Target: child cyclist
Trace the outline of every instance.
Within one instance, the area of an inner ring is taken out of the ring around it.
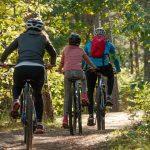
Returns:
[[[25,83],[24,80],[29,79],[31,79],[31,85],[33,89],[33,93],[35,100],[35,107],[37,118],[37,127],[35,131],[35,133],[43,133],[44,131],[44,127],[42,123],[43,109],[43,103],[41,91],[44,83],[44,64],[43,59],[46,49],[49,54],[51,58],[49,65],[48,63],[48,68],[50,68],[56,64],[56,52],[54,48],[49,40],[48,36],[43,33],[43,31],[44,23],[40,20],[35,18],[31,18],[26,22],[26,26],[27,30],[18,37],[6,48],[1,57],[1,65],[3,66],[7,65],[4,63],[7,58],[14,50],[18,49],[18,61],[15,67],[13,75],[13,79],[14,83],[13,88],[13,102],[10,113],[13,118],[17,118],[19,114],[18,110],[20,106],[19,97],[21,93],[23,87]]]
[[[75,33],[71,33],[70,37],[69,38],[69,45],[66,46],[63,50],[60,66],[59,66],[58,70],[61,74],[63,71],[64,75],[64,112],[64,116],[62,125],[64,128],[68,127],[68,107],[69,95],[71,87],[71,82],[69,82],[69,79],[73,78],[77,78],[82,81],[82,90],[81,97],[83,107],[88,105],[88,100],[86,88],[86,79],[84,74],[82,70],[82,59],[84,59],[85,60],[87,64],[91,65],[91,68],[94,69],[96,68],[94,64],[92,63],[87,55],[82,48],[79,47],[81,40],[80,36],[79,35]]]

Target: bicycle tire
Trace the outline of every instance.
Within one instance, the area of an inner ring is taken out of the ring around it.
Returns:
[[[101,130],[101,115],[100,117],[101,111],[100,107],[101,95],[101,89],[98,87],[97,86],[96,93],[96,101],[97,105],[96,108],[96,112],[97,126],[97,130]]]
[[[27,150],[31,150],[32,148],[32,144],[33,130],[33,120],[32,119],[33,115],[32,117],[33,112],[33,108],[31,92],[29,90],[26,94],[27,101],[25,102],[27,103],[26,106],[26,128],[25,126],[26,130],[25,128],[26,132],[26,146]]]
[[[72,117],[73,121],[73,134],[76,134],[77,128],[77,119],[78,115],[77,110],[77,94],[76,96],[77,92],[76,94],[76,88],[74,84],[73,85],[73,91],[72,89],[73,94],[71,95],[73,95],[72,99],[73,101],[72,105],[73,111],[73,115]]]
[[[102,92],[102,97],[103,105],[101,111],[101,129],[104,130],[105,130],[105,117],[106,103],[106,93],[104,88]]]
[[[96,94],[97,108],[96,114],[97,122],[97,130],[105,130],[105,92],[100,89],[100,87],[98,87],[97,90]]]
[[[69,125],[70,135],[74,135],[73,129],[72,118],[72,111],[73,113],[72,108],[72,89],[69,95],[70,95],[70,96],[68,104],[68,108],[69,120]]]
[[[77,107],[78,115],[78,125],[79,131],[79,135],[82,135],[82,110],[80,96],[80,88],[78,88],[77,93],[77,105],[78,109]]]

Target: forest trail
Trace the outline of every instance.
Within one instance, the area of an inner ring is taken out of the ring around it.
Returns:
[[[131,120],[129,120],[129,114],[124,112],[117,112],[113,113],[107,113],[106,116],[106,130],[104,131],[98,131],[96,130],[96,126],[92,127],[89,127],[86,125],[88,116],[86,115],[83,116],[83,135],[81,136],[78,135],[74,136],[70,136],[69,134],[69,130],[61,128],[48,128],[46,129],[46,133],[42,135],[35,135],[33,139],[33,150],[100,150],[107,150],[107,146],[108,138],[109,137],[111,136],[113,131],[119,129],[120,129],[126,126],[131,125]],[[23,143],[23,131],[19,130],[18,131],[6,132],[0,132],[0,150],[25,150],[25,146]],[[61,121],[61,118],[58,118],[58,121]]]

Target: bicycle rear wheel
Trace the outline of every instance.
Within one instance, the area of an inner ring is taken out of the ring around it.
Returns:
[[[69,126],[70,134],[73,135],[74,134],[73,130],[72,117],[72,111],[73,113],[72,108],[72,90],[69,95],[70,95],[69,102],[68,103],[68,107],[69,121]]]
[[[78,120],[78,125],[79,131],[79,135],[82,135],[82,111],[80,97],[80,90],[78,87],[77,94],[77,106]]]
[[[100,101],[101,95],[99,86],[96,90],[96,101],[97,105],[96,112],[97,126],[97,130],[100,130],[101,128],[101,124],[100,121],[101,123],[100,119],[101,121],[100,114],[101,112],[100,107],[100,103],[101,99]]]
[[[32,119],[33,115],[32,117],[33,111],[32,97],[30,92],[29,90],[26,94],[26,121],[25,128],[25,132],[26,146],[27,150],[31,150],[32,148],[32,144],[33,130],[33,123]]]
[[[102,102],[101,100],[101,126],[102,128],[100,129],[105,130],[105,118],[106,104],[106,96],[105,89],[103,89],[101,97]]]
[[[96,113],[97,123],[97,130],[105,130],[105,107],[104,98],[104,94],[100,88],[98,86],[96,93],[96,97],[97,109]]]
[[[76,109],[77,111],[76,104],[76,99],[75,90],[74,86],[72,86],[72,90],[70,94],[69,106],[68,104],[69,108],[68,107],[69,115],[69,124],[70,134],[73,135],[76,133],[77,121],[77,116]]]

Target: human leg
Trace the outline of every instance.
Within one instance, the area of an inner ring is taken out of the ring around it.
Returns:
[[[87,90],[89,102],[88,110],[89,116],[87,125],[91,126],[94,125],[95,125],[94,122],[94,116],[93,115],[94,111],[94,107],[93,109],[94,105],[94,100],[93,96],[94,90],[96,83],[97,77],[94,72],[93,72],[87,71],[89,72],[86,72],[87,85],[88,91]]]
[[[108,86],[107,90],[107,94],[106,105],[108,106],[112,106],[113,105],[112,98],[112,94],[114,82],[114,77],[113,68],[111,64],[107,65],[109,66],[104,66],[102,70],[102,74],[107,77],[107,88]]]
[[[12,89],[13,95],[13,103],[11,107],[10,115],[15,119],[18,118],[19,114],[18,110],[20,107],[20,103],[19,99],[22,89],[22,88],[24,85],[24,73],[22,72],[23,68],[21,67],[16,67],[13,74],[13,80],[14,84]]]
[[[44,132],[44,127],[42,122],[43,118],[42,120],[43,114],[43,102],[42,95],[41,91],[44,83],[44,69],[43,67],[35,66],[33,67],[29,66],[28,68],[29,72],[28,76],[30,76],[31,81],[31,85],[33,89],[34,103],[37,119],[37,126],[34,132],[34,133],[39,134],[45,133]]]
[[[87,83],[85,74],[82,70],[81,74],[82,78],[81,79],[82,93],[81,94],[82,106],[88,106],[89,102],[88,103],[87,89]]]
[[[44,69],[43,67],[39,67],[35,66],[37,67],[33,66],[35,67],[29,67],[30,72],[29,75],[31,79],[31,85],[33,89],[34,103],[36,112],[37,120],[38,122],[42,122],[43,110],[43,104],[42,93],[41,93],[44,82]]]
[[[70,71],[66,71],[64,74],[64,116],[62,126],[65,128],[69,127],[68,126],[68,106],[69,108],[68,104],[70,99],[71,82],[67,79],[71,78],[72,75]]]

